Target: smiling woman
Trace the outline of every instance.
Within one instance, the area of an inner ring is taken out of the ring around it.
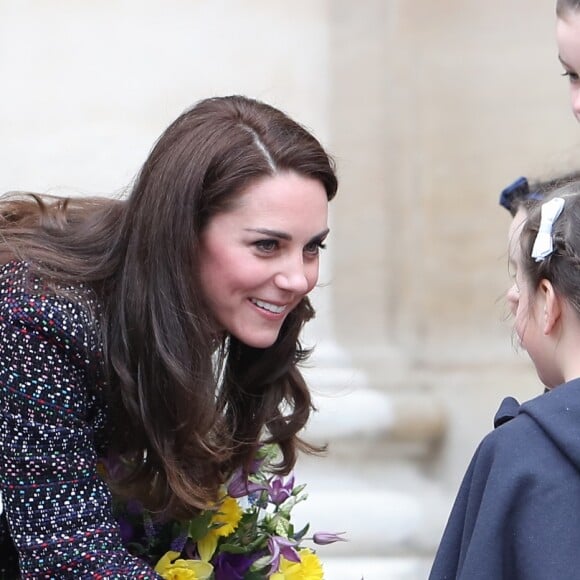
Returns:
[[[258,180],[240,193],[233,208],[214,217],[204,231],[201,238],[200,265],[201,284],[212,310],[223,329],[248,346],[267,349],[275,342],[286,317],[314,287],[318,279],[319,261],[319,250],[327,234],[328,198],[320,181],[287,171]]]
[[[299,345],[300,330],[314,314],[307,295],[317,283],[320,251],[328,231],[328,204],[338,189],[332,160],[311,134],[276,108],[241,96],[206,99],[181,115],[162,134],[142,168],[127,199],[53,199],[31,194],[11,194],[0,200],[0,490],[4,508],[0,521],[0,571],[9,577],[157,577],[149,566],[122,546],[123,531],[111,513],[112,495],[135,500],[162,521],[186,519],[215,503],[220,488],[237,468],[249,469],[262,441],[276,443],[282,451],[279,473],[290,472],[298,450],[317,451],[297,436],[311,414],[311,396],[297,365],[310,354]],[[100,461],[108,469],[96,471]]]
[[[577,0],[558,0],[556,5],[557,21],[556,36],[557,40],[559,60],[564,68],[564,76],[568,77],[570,85],[571,106],[574,115],[580,122],[580,8],[580,2]]]

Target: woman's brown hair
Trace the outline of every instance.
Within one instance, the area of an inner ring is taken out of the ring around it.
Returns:
[[[112,446],[128,467],[121,486],[141,499],[148,508],[175,517],[185,516],[215,500],[220,484],[239,466],[249,466],[262,437],[278,443],[283,453],[279,468],[284,474],[294,466],[297,449],[314,450],[296,435],[306,422],[313,404],[297,365],[310,354],[299,343],[300,328],[315,314],[307,297],[289,314],[274,345],[265,349],[250,348],[231,336],[218,336],[201,291],[198,276],[198,251],[201,232],[215,213],[228,210],[236,195],[255,180],[285,170],[321,181],[329,200],[335,196],[337,181],[332,160],[310,133],[279,110],[264,103],[240,96],[205,99],[176,119],[160,137],[143,166],[126,200],[98,199],[57,200],[33,195],[9,198],[0,203],[1,260],[24,258],[38,275],[60,282],[82,283],[94,289],[102,308],[99,312],[113,433]]]
[[[562,18],[567,12],[575,11],[580,9],[580,0],[557,0],[556,5],[556,13],[558,17]]]

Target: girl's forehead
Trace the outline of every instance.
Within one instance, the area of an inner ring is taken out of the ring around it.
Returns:
[[[510,240],[511,240],[517,237],[519,239],[523,228],[528,216],[526,210],[520,207],[513,218],[508,231],[508,236]]]
[[[511,222],[508,232],[508,248],[510,259],[516,262],[520,252],[520,236],[527,218],[527,213],[524,209],[520,207]]]

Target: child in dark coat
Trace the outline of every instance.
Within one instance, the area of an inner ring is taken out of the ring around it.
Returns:
[[[471,462],[458,494],[432,568],[430,580],[570,580],[580,578],[580,180],[575,180],[549,194],[543,202],[536,201],[520,207],[510,227],[509,251],[511,268],[516,279],[506,295],[514,320],[514,329],[522,348],[528,352],[546,389],[545,393],[521,406],[512,397],[505,400],[496,417],[496,429],[484,438]]]

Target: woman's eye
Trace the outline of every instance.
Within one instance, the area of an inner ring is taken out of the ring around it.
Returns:
[[[260,240],[254,243],[254,245],[259,251],[270,253],[274,251],[278,248],[278,241],[273,239],[263,239],[265,240]]]
[[[576,72],[566,70],[566,71],[562,73],[562,76],[568,77],[570,83],[574,83],[578,81],[579,80],[579,76]]]
[[[317,241],[307,244],[304,248],[304,252],[307,254],[314,255],[318,255],[321,249],[325,249],[326,245],[321,241]]]

